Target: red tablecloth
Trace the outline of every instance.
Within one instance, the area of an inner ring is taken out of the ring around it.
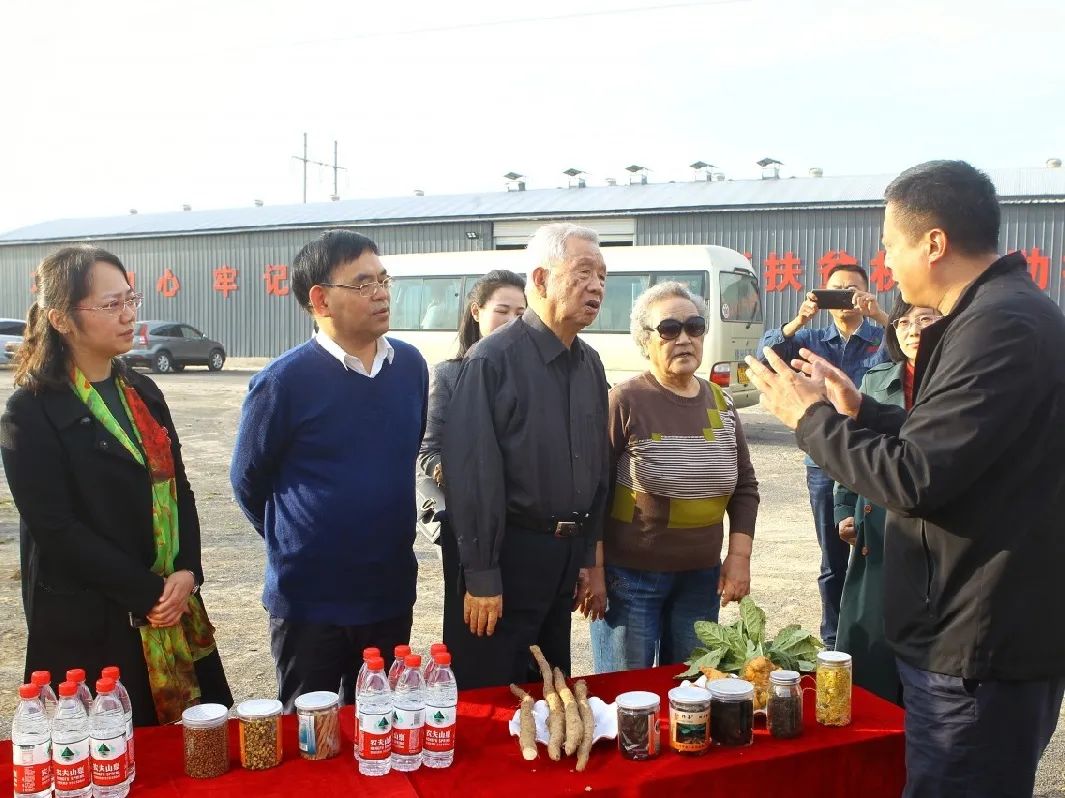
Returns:
[[[505,687],[461,692],[459,698],[456,758],[452,768],[370,778],[359,775],[352,754],[353,719],[350,706],[342,713],[343,754],[331,760],[310,763],[299,758],[295,717],[284,717],[284,761],[279,768],[255,772],[240,769],[235,720],[230,722],[231,771],[222,777],[203,781],[184,777],[182,728],[174,726],[136,730],[137,776],[131,795],[152,798],[167,796],[188,798],[234,796],[272,797],[373,795],[379,798],[414,796],[481,796],[522,795],[675,796],[693,790],[701,796],[756,796],[898,798],[904,782],[903,713],[899,708],[855,687],[852,725],[844,728],[826,728],[815,724],[811,690],[807,692],[805,734],[794,741],[773,740],[758,720],[754,745],[741,749],[717,748],[700,757],[680,756],[665,748],[658,759],[646,762],[623,761],[612,741],[602,740],[594,748],[585,773],[575,773],[573,757],[552,763],[541,746],[539,759],[526,763],[506,726],[517,704]],[[663,697],[663,717],[676,666],[588,677],[590,693],[610,703],[618,693],[633,689],[653,690]],[[11,745],[7,740],[0,747],[0,755],[10,783]],[[662,738],[665,747],[669,730],[664,723]],[[533,684],[529,691],[539,697],[540,690]]]

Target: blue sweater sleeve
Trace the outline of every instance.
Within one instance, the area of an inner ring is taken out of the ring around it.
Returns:
[[[760,343],[757,357],[764,362],[765,358],[762,350],[766,347],[772,348],[776,354],[789,363],[791,360],[799,357],[799,350],[804,347],[808,348],[814,332],[807,328],[803,328],[796,331],[795,335],[789,338],[783,334],[782,327],[767,329]]]
[[[270,496],[278,462],[288,436],[288,416],[285,399],[280,383],[270,375],[261,373],[252,379],[243,407],[230,470],[230,480],[236,501],[257,532],[263,537],[266,505]]]

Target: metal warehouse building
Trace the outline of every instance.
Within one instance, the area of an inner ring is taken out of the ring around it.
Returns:
[[[712,179],[676,183],[591,187],[527,190],[520,183],[495,193],[340,201],[330,203],[51,221],[0,234],[0,317],[23,317],[33,298],[33,270],[42,257],[65,243],[91,241],[117,254],[134,274],[135,286],[146,295],[141,318],[183,321],[224,342],[231,356],[273,356],[306,339],[312,326],[288,290],[287,269],[300,246],[324,230],[341,226],[367,234],[388,254],[520,248],[537,225],[553,220],[573,220],[594,227],[607,245],[718,244],[746,253],[761,278],[768,327],[792,317],[805,291],[820,284],[822,268],[851,259],[870,270],[874,290],[887,294],[893,286],[880,252],[883,193],[892,176],[813,177],[735,181]],[[1025,251],[1034,280],[1065,308],[1065,170],[1050,163],[1044,168],[991,171],[1003,205],[1001,249]]]

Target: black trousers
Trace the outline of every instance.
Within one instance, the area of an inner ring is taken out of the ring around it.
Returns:
[[[570,638],[573,595],[579,570],[582,566],[586,545],[584,538],[557,539],[551,535],[508,529],[504,539],[500,560],[503,588],[503,615],[492,636],[476,637],[463,622],[463,599],[465,594],[456,542],[451,529],[445,524],[440,538],[445,579],[444,608],[444,641],[452,655],[454,673],[460,689],[523,683],[539,680],[540,674],[528,650],[530,645],[539,645],[548,661],[569,676],[571,659]]]
[[[386,663],[386,669],[390,666],[395,646],[409,643],[413,617],[412,609],[398,617],[370,624],[357,626],[339,626],[270,617],[271,651],[275,662],[279,696],[286,713],[293,713],[295,699],[306,692],[325,690],[339,692],[342,703],[353,704],[355,699],[355,681],[362,664],[362,650],[371,646],[379,648]]]

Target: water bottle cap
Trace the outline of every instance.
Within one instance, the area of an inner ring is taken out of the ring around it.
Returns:
[[[411,654],[411,649],[409,645],[402,644],[395,646],[394,651],[394,657],[398,659],[402,659]]]
[[[448,649],[446,645],[442,643],[436,643],[431,645],[430,650],[430,654],[435,656],[437,654],[442,653],[446,653]]]
[[[25,684],[20,686],[19,691],[19,695],[21,699],[29,699],[38,698],[41,689],[37,686],[31,683],[32,684]]]
[[[115,689],[115,681],[110,678],[102,678],[97,680],[96,685],[96,690],[98,694],[109,693],[113,692]]]
[[[78,668],[76,669],[71,669],[66,672],[66,680],[77,683],[85,681],[86,677],[85,669]]]
[[[51,683],[51,676],[49,671],[34,671],[31,675],[31,683],[38,687],[42,687]]]
[[[420,655],[414,654],[409,654],[405,656],[404,661],[405,666],[412,668],[420,668],[422,659]]]
[[[101,670],[101,677],[115,680],[117,682],[120,678],[120,668],[117,666],[107,666]]]
[[[434,657],[434,661],[436,665],[451,666],[451,654],[446,652],[442,653],[437,653]]]
[[[76,696],[78,691],[78,683],[71,681],[64,681],[59,686],[59,696],[64,698]]]
[[[368,660],[367,663],[368,670],[373,671],[384,671],[384,662],[383,657],[377,656]]]
[[[372,658],[380,656],[380,649],[375,647],[368,647],[363,649],[363,661],[367,662]]]

